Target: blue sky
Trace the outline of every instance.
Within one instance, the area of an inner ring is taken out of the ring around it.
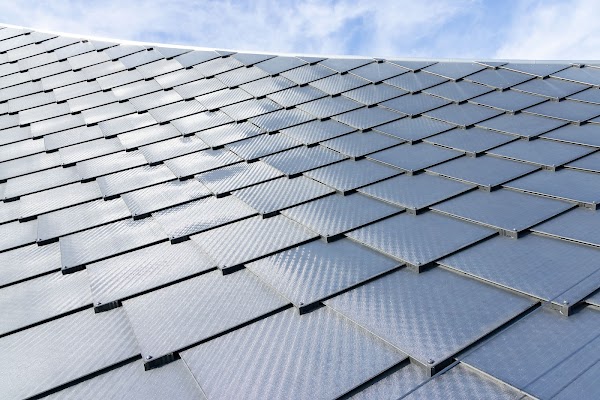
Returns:
[[[16,1],[0,0],[0,22],[42,29],[78,34],[139,41],[193,45],[203,47],[294,53],[343,54],[388,57],[553,59],[600,59],[600,1],[596,0],[361,0],[260,0],[248,1],[214,0],[195,1],[187,0],[58,0],[48,1],[22,0]]]

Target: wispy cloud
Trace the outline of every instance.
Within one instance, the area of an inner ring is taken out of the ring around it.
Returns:
[[[380,56],[453,58],[600,58],[598,27],[594,17],[600,14],[600,3],[594,0],[532,1],[508,0],[430,0],[426,2],[407,0],[380,0],[376,2],[361,0],[256,0],[252,2],[225,0],[190,1],[186,0],[115,0],[93,1],[61,0],[46,2],[23,0],[17,2],[0,2],[0,14],[3,22],[43,29],[132,40],[248,50],[298,53],[349,54]]]

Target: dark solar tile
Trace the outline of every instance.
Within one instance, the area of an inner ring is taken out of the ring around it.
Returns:
[[[600,104],[600,89],[594,88],[589,88],[589,89],[579,92],[567,97],[567,99],[585,102],[595,104]]]
[[[249,139],[227,144],[225,147],[245,160],[250,161],[256,160],[260,158],[296,147],[300,146],[301,143],[284,134],[277,134],[269,135],[265,134],[256,136]]]
[[[306,177],[302,176],[293,179],[279,178],[232,192],[232,194],[251,206],[264,216],[272,215],[277,213],[281,210],[319,198],[334,192],[334,190],[320,183]]]
[[[447,79],[431,74],[420,72],[409,72],[393,78],[386,80],[385,83],[413,93],[429,88],[447,81]]]
[[[283,216],[279,215],[272,218],[263,219],[260,215],[194,235],[190,239],[201,247],[220,270],[229,272],[233,268],[252,261],[298,245],[318,237],[318,235],[302,225]]]
[[[239,163],[200,174],[195,177],[209,189],[214,194],[218,197],[228,194],[232,191],[276,178],[283,175],[280,171],[267,164],[262,161],[258,161],[253,163]]]
[[[388,149],[369,155],[368,158],[385,164],[390,165],[410,173],[413,173],[431,166],[437,164],[444,162],[463,155],[463,153],[437,146],[424,143],[420,143],[415,145],[406,144]]]
[[[548,97],[557,100],[572,95],[585,89],[589,88],[589,86],[581,84],[552,78],[546,79],[534,79],[513,87],[512,89],[527,93]]]
[[[430,94],[459,103],[489,92],[493,90],[492,88],[482,85],[465,81],[461,81],[457,82],[447,82],[442,84],[425,90],[424,93]]]
[[[486,121],[480,122],[477,126],[502,132],[518,136],[529,139],[562,126],[566,125],[566,122],[554,119],[541,117],[527,114],[518,114],[514,115],[502,115]]]
[[[407,93],[406,91],[399,89],[387,84],[381,83],[382,84],[368,85],[349,91],[343,93],[342,96],[352,99],[368,106],[371,106],[403,95]]]
[[[538,165],[548,169],[554,169],[576,159],[584,156],[596,150],[590,147],[577,145],[542,139],[527,141],[518,140],[507,144],[489,151],[487,153],[515,160],[522,161]]]
[[[386,101],[380,104],[381,106],[389,108],[410,116],[414,116],[440,107],[449,104],[450,101],[434,96],[429,95],[422,93],[417,93],[419,94],[408,95]]]
[[[315,116],[320,119],[328,118],[332,116],[363,107],[365,105],[341,96],[339,97],[327,97],[297,105],[297,108]]]
[[[566,165],[567,168],[576,169],[585,171],[594,172],[600,173],[600,153],[596,152],[591,154],[580,159],[574,161]]]
[[[37,395],[136,356],[139,352],[135,337],[123,310],[118,309],[99,315],[90,310],[84,310],[73,314],[0,339],[6,363],[0,372],[0,378],[5,384],[0,387],[0,396],[7,398],[23,398]],[[94,333],[94,340],[89,340],[90,331]],[[62,371],[59,373],[48,373],[48,371]],[[29,362],[36,359],[35,363]]]
[[[183,352],[182,356],[208,397],[229,398],[243,392],[249,398],[282,398],[293,399],[314,398],[335,398],[358,386],[399,362],[405,357],[392,347],[328,308],[324,307],[301,317],[295,309],[288,309],[241,329]],[[323,361],[324,357],[338,367],[332,368]],[[265,335],[270,338],[268,347],[264,342]],[[275,379],[279,381],[280,385],[269,384]],[[301,366],[304,373],[294,372]],[[207,359],[214,360],[209,366]]]
[[[535,76],[542,78],[555,73],[568,67],[568,64],[554,64],[550,63],[546,64],[542,63],[509,63],[502,66],[501,69],[506,69],[523,73]]]
[[[435,110],[429,111],[425,114],[426,116],[454,124],[462,127],[466,127],[488,119],[503,113],[499,110],[475,105],[470,103],[460,105],[456,104],[450,104]]]
[[[508,190],[502,189],[489,193],[477,190],[449,200],[431,207],[433,210],[461,219],[491,227],[499,230],[501,234],[516,238],[518,234],[536,224],[549,219],[572,208],[572,204],[565,202],[525,194]]]
[[[594,68],[585,67],[581,68],[575,67],[571,67],[562,70],[558,72],[552,74],[552,76],[558,78],[576,82],[596,86],[596,87],[600,85],[600,69]]]
[[[373,130],[393,136],[411,143],[422,139],[454,128],[454,125],[432,119],[425,117],[419,117],[415,118],[405,118],[383,125],[378,126]]]
[[[524,110],[523,112],[554,118],[561,119],[579,124],[600,115],[600,105],[590,104],[573,101],[565,100],[560,102],[556,102],[552,101],[543,103]]]
[[[0,291],[0,311],[3,315],[3,323],[0,329],[0,335],[5,335],[49,320],[84,307],[91,303],[91,295],[88,280],[85,273],[64,275],[59,272],[55,272],[5,288]]]
[[[558,318],[550,311],[542,308],[537,310],[494,337],[463,359],[465,363],[539,398],[548,398],[553,397],[570,384],[577,385],[577,378],[592,366],[600,356],[598,352],[600,348],[597,333],[600,326],[600,312],[586,308],[568,318]],[[564,337],[570,338],[565,342]],[[530,355],[523,358],[523,354]]]
[[[462,78],[466,76],[485,69],[485,66],[479,64],[467,62],[439,62],[435,64],[422,69],[424,71],[445,77],[450,79],[455,80]]]
[[[454,273],[435,268],[418,275],[405,268],[326,301],[325,304],[392,344],[424,366],[431,368],[451,357],[456,353],[523,312],[533,305],[532,301]],[[490,303],[496,304],[493,309],[481,305]],[[452,314],[452,318],[444,317]],[[436,295],[430,296],[433,291]]]
[[[304,175],[333,188],[342,193],[347,193],[360,187],[368,185],[400,174],[400,170],[368,160],[352,161],[354,160],[348,160],[307,172]]]
[[[598,191],[600,175],[568,169],[565,169],[554,172],[550,171],[540,171],[534,174],[528,175],[503,186],[522,191],[575,202],[589,208],[596,209],[597,205],[600,200],[600,191]]]
[[[425,142],[439,145],[463,152],[473,156],[500,145],[516,140],[516,138],[509,135],[504,135],[490,130],[474,127],[467,129],[455,129],[424,139]]]
[[[532,76],[508,70],[500,69],[486,69],[464,78],[470,81],[479,83],[497,89],[506,89],[534,78]]]
[[[532,231],[546,235],[579,243],[600,247],[600,233],[597,228],[600,220],[598,214],[594,211],[585,210],[581,208],[578,208],[532,228]]]
[[[359,158],[371,153],[372,153],[401,144],[402,141],[390,136],[371,131],[366,132],[356,132],[336,138],[325,141],[321,143],[324,146],[343,154],[353,158]]]
[[[352,194],[347,196],[336,195],[329,196],[281,211],[282,214],[300,223],[328,240],[332,239],[346,232],[401,212],[400,208],[381,202],[360,194]]]
[[[395,120],[403,117],[403,115],[381,107],[374,107],[370,108],[362,108],[332,117],[336,120],[361,130],[369,129],[376,126],[388,123]]]
[[[472,189],[474,185],[459,182],[439,177],[440,176],[424,173],[416,175],[402,175],[358,189],[359,192],[378,199],[406,208],[415,212],[424,209],[431,205],[463,193]]]
[[[277,169],[287,176],[292,177],[307,171],[337,162],[347,158],[336,151],[329,150],[325,147],[319,145],[311,147],[301,146],[286,151],[261,158],[261,160]],[[328,147],[325,141],[324,146]]]
[[[155,213],[153,216],[162,227],[172,241],[188,237],[193,234],[197,233],[230,223],[255,215],[256,211],[238,198],[231,196],[222,198],[211,197],[180,205]]]
[[[289,250],[246,264],[247,268],[293,303],[295,307],[302,311],[313,304],[389,271],[399,266],[398,262],[357,243],[347,239],[343,239],[330,243],[326,243],[322,241],[315,241],[295,247]]]
[[[250,122],[269,132],[273,132],[307,122],[313,120],[314,118],[308,114],[298,109],[291,109],[289,110],[280,110],[264,115],[256,117],[250,119]]]

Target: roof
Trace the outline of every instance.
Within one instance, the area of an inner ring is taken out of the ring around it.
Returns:
[[[5,26],[0,31],[0,241],[0,398],[51,397],[59,398],[283,398],[287,399],[508,398],[596,398],[600,396],[600,213],[600,64],[562,62],[450,61],[275,55],[102,41]]]

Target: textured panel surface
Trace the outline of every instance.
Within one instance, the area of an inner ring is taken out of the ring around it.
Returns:
[[[143,359],[160,357],[180,349],[202,341],[273,311],[286,305],[286,301],[247,270],[242,270],[225,276],[216,271],[125,301],[123,305],[134,330],[142,351]],[[172,298],[186,300],[183,304],[176,301],[166,301]]]
[[[589,211],[579,208],[552,219],[532,228],[532,231],[559,238],[590,245],[600,246],[600,216],[599,212]]]
[[[196,178],[217,196],[228,193],[234,190],[246,187],[282,176],[280,171],[267,164],[262,161],[251,163],[239,163],[197,175]]]
[[[0,379],[3,383],[0,387],[0,395],[4,398],[24,398],[38,394],[137,355],[139,351],[132,331],[123,310],[118,309],[99,315],[88,309],[29,329],[0,339],[3,352],[4,363],[0,371]],[[90,332],[95,333],[90,339]]]
[[[256,216],[195,235],[190,238],[207,253],[220,269],[224,270],[299,244],[317,237],[315,233],[303,226],[283,216],[277,216],[266,219]]]
[[[60,252],[58,243],[53,243],[42,246],[38,246],[34,244],[9,251],[0,253],[0,270],[3,272],[0,275],[0,286],[4,286],[42,274],[52,271],[59,271],[61,266],[60,259]]]
[[[182,357],[209,398],[228,399],[243,393],[247,398],[326,399],[338,397],[402,360],[404,357],[384,342],[374,337],[345,318],[325,307],[301,317],[294,309],[287,310],[224,336],[198,346],[182,353]],[[331,368],[325,360],[330,360],[337,368]],[[269,384],[275,380],[277,385]]]
[[[431,212],[420,215],[412,215],[405,213],[367,226],[347,234],[347,236],[376,249],[415,266],[421,266],[483,239],[494,234],[493,230],[478,225],[472,224]]]
[[[331,307],[398,348],[424,365],[434,366],[516,316],[531,306],[533,302],[526,299],[441,269],[435,268],[421,274],[415,274],[407,269],[403,269],[325,301],[326,305]],[[435,295],[430,294],[432,287],[436,287]],[[483,304],[494,304],[493,310]]]
[[[296,307],[301,308],[312,304],[388,271],[398,266],[398,262],[357,243],[347,239],[342,239],[329,244],[319,241],[314,241],[251,263],[247,264],[247,268],[257,275],[281,294],[292,302]]]
[[[413,364],[409,364],[404,366],[397,371],[389,375],[374,383],[365,389],[352,396],[351,400],[368,400],[372,399],[391,400],[397,400],[408,393],[429,378],[424,368]]]

